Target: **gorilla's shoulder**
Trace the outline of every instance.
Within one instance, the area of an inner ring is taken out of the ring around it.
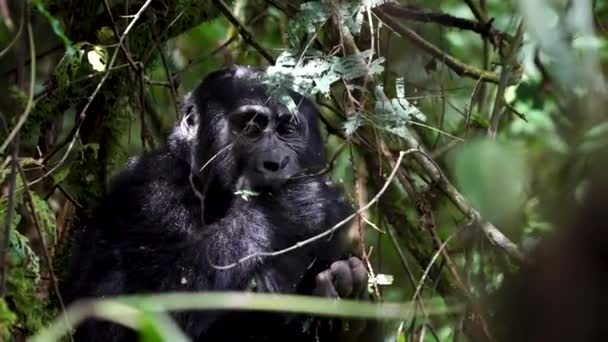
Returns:
[[[139,156],[130,158],[127,163],[125,169],[115,176],[110,183],[110,192],[114,192],[129,188],[129,189],[145,187],[154,184],[164,183],[174,185],[181,183],[188,179],[190,168],[188,164],[166,148],[159,149],[147,152]]]

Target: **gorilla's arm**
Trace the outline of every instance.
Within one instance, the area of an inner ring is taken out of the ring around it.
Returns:
[[[172,291],[244,290],[252,280],[260,262],[253,259],[227,271],[215,270],[211,264],[221,265],[234,262],[244,255],[270,249],[268,230],[269,224],[262,213],[250,208],[252,203],[237,199],[224,218],[203,228],[200,224],[200,203],[191,188],[188,178],[189,166],[181,163],[168,153],[155,153],[142,157],[118,178],[105,198],[74,243],[66,279],[62,282],[63,294],[67,302],[84,297],[100,297],[133,293],[152,293]],[[122,338],[125,331],[114,326],[94,324],[85,325],[79,332],[86,340],[92,336],[99,336],[101,340],[114,340]],[[199,336],[209,321],[207,314],[178,315],[178,320],[190,336]]]

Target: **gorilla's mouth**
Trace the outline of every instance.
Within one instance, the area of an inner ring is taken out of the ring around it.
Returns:
[[[253,171],[241,176],[237,181],[235,185],[235,191],[245,191],[249,190],[261,193],[269,193],[276,192],[286,184],[291,177],[292,176],[284,175],[278,176],[265,174],[260,172]]]

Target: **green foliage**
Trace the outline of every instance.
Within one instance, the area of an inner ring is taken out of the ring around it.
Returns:
[[[23,217],[15,211],[9,237],[9,249],[8,253],[9,263],[9,268],[6,297],[0,303],[0,337],[8,334],[14,324],[18,324],[29,333],[35,332],[43,327],[54,314],[54,310],[49,309],[41,276],[40,258],[30,245],[29,239],[20,233],[17,228],[23,223]],[[33,193],[35,211],[49,236],[53,236],[55,228],[54,216],[47,203]],[[7,199],[3,197],[0,203],[0,217],[6,218]],[[22,192],[16,192],[14,199],[17,206],[24,205]],[[17,187],[21,187],[22,183],[17,182]]]
[[[5,340],[9,340],[11,337],[11,328],[17,321],[17,316],[8,306],[4,299],[0,299],[0,339]]]
[[[459,188],[485,218],[499,225],[509,224],[511,219],[516,216],[523,206],[528,187],[528,171],[525,161],[523,151],[510,143],[504,141],[477,140],[469,142],[457,150],[452,156],[452,167],[455,181]]]
[[[309,1],[301,4],[298,14],[294,21],[297,25],[291,26],[296,28],[303,27],[306,32],[310,34],[313,34],[327,21],[331,14],[330,10],[328,9],[326,5],[319,1]],[[297,32],[290,31],[290,33],[295,38],[297,38]],[[299,45],[298,39],[296,39],[296,43],[295,47]]]
[[[66,53],[69,54],[75,53],[72,47],[72,42],[66,34],[60,19],[59,19],[48,11],[45,7],[43,0],[33,0],[33,3],[36,9],[50,24],[54,32],[62,41],[66,48]]]
[[[39,281],[31,279],[34,275],[26,269],[19,267],[19,265],[13,265],[10,270],[9,274],[7,298],[13,307],[19,321],[29,334],[39,331],[56,314],[54,310],[48,308],[48,301]]]
[[[286,50],[278,57],[275,65],[267,68],[265,81],[270,87],[272,95],[292,110],[297,107],[289,95],[288,91],[293,90],[311,97],[319,93],[329,97],[330,86],[341,80],[354,80],[368,74],[375,75],[383,72],[383,58],[372,60],[372,51],[368,50],[361,53],[343,57],[325,56],[319,52],[311,50],[307,55],[303,56],[292,50]]]
[[[347,136],[351,136],[357,129],[365,124],[365,114],[357,111],[357,112],[352,113],[343,124],[343,129],[345,133]]]
[[[45,239],[46,241],[54,244],[55,238],[56,227],[56,223],[55,214],[51,208],[48,202],[43,199],[36,193],[32,192],[31,194],[35,213],[30,213],[33,215],[37,215],[39,222],[41,226],[42,233],[45,234]]]
[[[604,122],[592,127],[583,134],[582,141],[579,150],[583,153],[590,154],[594,152],[599,152],[606,149],[608,146],[608,122]]]

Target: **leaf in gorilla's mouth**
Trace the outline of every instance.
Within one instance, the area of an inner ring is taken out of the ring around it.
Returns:
[[[259,193],[255,191],[247,189],[242,189],[234,192],[235,195],[240,196],[243,200],[247,201],[251,198],[259,195]]]

